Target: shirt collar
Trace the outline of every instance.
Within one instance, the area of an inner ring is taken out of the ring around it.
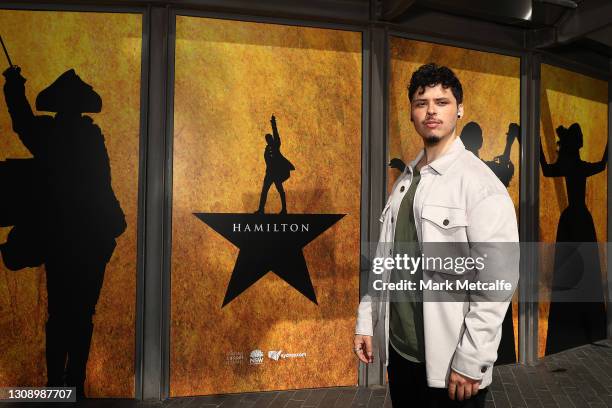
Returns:
[[[460,137],[457,135],[455,139],[443,154],[427,165],[438,173],[443,174],[454,162],[458,157],[459,153],[466,149]],[[405,171],[412,173],[416,165],[421,159],[425,153],[425,149],[423,147],[416,157],[416,158],[407,165]]]

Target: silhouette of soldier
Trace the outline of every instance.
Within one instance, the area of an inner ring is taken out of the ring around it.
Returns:
[[[265,137],[267,144],[265,148],[264,155],[266,166],[266,171],[260,198],[259,207],[255,214],[263,214],[269,188],[273,182],[281,198],[282,208],[279,214],[287,214],[286,203],[286,195],[282,183],[290,177],[290,171],[295,170],[295,168],[291,162],[283,156],[280,150],[281,143],[280,136],[277,129],[276,120],[274,114],[271,119],[273,134],[266,134]]]
[[[540,145],[540,161],[544,177],[564,177],[568,196],[568,207],[563,210],[559,220],[556,237],[555,252],[551,300],[548,323],[548,332],[546,344],[546,354],[550,354],[605,338],[606,334],[606,313],[605,309],[598,249],[596,233],[592,217],[585,201],[586,178],[603,171],[606,167],[608,146],[606,145],[602,158],[599,162],[586,162],[581,159],[579,151],[583,144],[583,136],[579,123],[574,123],[568,129],[560,125],[556,130],[559,139],[557,143],[559,147],[557,161],[551,164],[547,163],[542,147]],[[560,295],[564,290],[588,290],[590,301],[582,302],[558,301]],[[577,285],[588,289],[576,289]]]
[[[101,112],[102,102],[100,96],[71,69],[67,71],[36,97],[36,110],[58,113],[54,116],[35,116],[25,95],[25,80],[18,66],[10,66],[3,74],[5,78],[4,92],[14,131],[34,157],[20,167],[25,171],[21,174],[9,173],[30,184],[27,198],[12,197],[26,203],[27,216],[22,213],[17,215],[7,241],[0,248],[5,265],[13,271],[29,266],[45,265],[48,300],[48,316],[46,327],[47,386],[74,386],[78,396],[83,397],[87,363],[93,329],[92,319],[102,286],[106,264],[110,259],[116,245],[115,239],[125,231],[126,225],[123,212],[112,190],[109,160],[101,130],[90,117],[81,115],[87,112]]]

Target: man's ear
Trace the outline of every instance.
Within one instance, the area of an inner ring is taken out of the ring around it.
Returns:
[[[464,112],[463,108],[463,104],[459,104],[458,107],[458,118],[464,117],[463,116]]]

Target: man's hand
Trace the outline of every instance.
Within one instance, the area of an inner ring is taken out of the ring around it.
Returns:
[[[367,364],[373,362],[372,341],[372,336],[360,335],[355,335],[354,344],[354,351],[358,358],[363,362]]]
[[[448,394],[450,399],[455,401],[455,395],[458,401],[463,401],[464,399],[468,399],[477,394],[481,380],[475,380],[464,376],[458,373],[451,369],[449,377]]]

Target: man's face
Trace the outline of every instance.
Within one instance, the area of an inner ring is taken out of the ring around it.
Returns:
[[[438,143],[445,138],[450,136],[455,130],[458,117],[463,115],[463,108],[461,104],[457,106],[457,102],[452,92],[451,88],[443,88],[440,83],[433,87],[427,86],[424,91],[422,87],[417,90],[411,102],[411,117],[417,132],[423,139],[426,146],[432,146]]]

